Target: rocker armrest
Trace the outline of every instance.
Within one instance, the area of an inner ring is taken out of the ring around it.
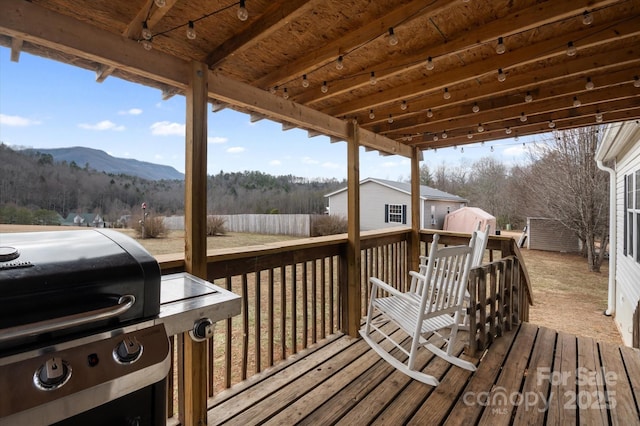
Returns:
[[[409,299],[406,294],[393,287],[379,279],[375,277],[370,277],[370,281],[373,286],[378,287],[387,292],[395,296],[405,299]],[[373,288],[371,293],[374,294]]]

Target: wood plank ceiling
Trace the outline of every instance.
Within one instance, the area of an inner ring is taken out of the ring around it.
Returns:
[[[167,97],[185,91],[178,78],[155,78],[162,72],[140,72],[118,64],[155,51],[160,65],[194,60],[206,63],[219,85],[209,91],[214,108],[228,107],[253,114],[253,119],[269,118],[308,130],[313,135],[321,132],[340,140],[347,128],[341,122],[356,119],[362,129],[377,134],[368,145],[384,152],[409,155],[411,146],[424,149],[467,144],[595,124],[640,119],[640,0],[378,0],[245,0],[247,20],[238,19],[239,2],[232,0],[5,0],[0,7],[14,14],[0,20],[0,44],[11,48],[14,61],[22,50],[95,70],[97,82],[114,76],[160,88]],[[74,35],[92,39],[91,49],[61,48],[55,31],[74,33],[75,21],[79,27],[96,29]],[[96,54],[105,35],[124,39],[121,61],[100,61],[115,53]],[[327,126],[308,122],[328,116]],[[196,38],[187,38],[190,20]],[[53,30],[40,30],[46,19]],[[152,38],[145,40],[143,27],[147,27]],[[224,89],[231,82],[239,82],[240,86]],[[343,128],[329,133],[326,127]]]

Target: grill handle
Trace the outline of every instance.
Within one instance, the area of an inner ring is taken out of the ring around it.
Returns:
[[[32,336],[40,334],[81,325],[114,317],[122,314],[129,310],[135,303],[135,295],[125,295],[120,297],[116,305],[109,307],[47,320],[8,328],[0,331],[0,342],[3,342],[19,338]]]

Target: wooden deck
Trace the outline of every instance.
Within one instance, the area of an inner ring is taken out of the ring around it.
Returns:
[[[378,357],[362,340],[336,335],[324,343],[297,355],[286,363],[256,376],[220,394],[209,401],[208,422],[214,424],[250,425],[259,424],[359,425],[364,424],[397,425],[466,424],[544,424],[555,425],[588,424],[640,425],[640,350],[606,344],[526,323],[494,342],[481,360],[475,359],[479,369],[473,373],[451,365],[423,350],[420,363],[424,370],[439,377],[441,384],[435,388],[410,379],[392,368]],[[462,352],[462,343],[457,349]]]

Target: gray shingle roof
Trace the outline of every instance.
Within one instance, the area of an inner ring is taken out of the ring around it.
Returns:
[[[444,200],[465,203],[469,200],[425,185],[420,185],[420,194],[421,198],[431,200]],[[361,185],[367,182],[374,182],[397,190],[409,194],[411,193],[411,184],[407,182],[400,182],[368,177],[360,181],[360,185]],[[328,197],[348,189],[346,187],[328,194],[324,197]]]

